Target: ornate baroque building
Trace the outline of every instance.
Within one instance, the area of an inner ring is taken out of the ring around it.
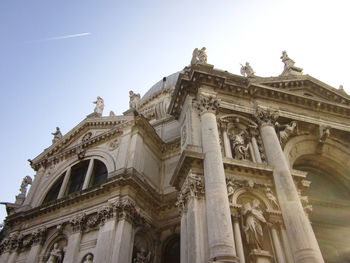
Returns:
[[[216,69],[208,63],[204,48],[194,50],[190,66],[159,81],[142,97],[130,90],[130,108],[120,117],[111,112],[109,116],[102,116],[104,103],[102,98],[97,97],[95,110],[64,136],[57,127],[52,144],[29,163],[36,172],[35,178],[25,177],[15,203],[5,203],[8,214],[1,235],[0,262],[101,263],[202,263],[206,262],[283,263],[350,262],[350,97],[341,89],[336,89],[302,72],[284,51],[281,58],[285,69],[278,77],[257,77],[248,62],[241,69],[242,76]],[[32,185],[27,193],[28,184]]]

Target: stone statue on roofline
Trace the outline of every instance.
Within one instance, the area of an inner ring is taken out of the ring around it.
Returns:
[[[241,64],[241,68],[240,71],[241,75],[242,75],[249,78],[249,77],[253,77],[255,76],[255,72],[254,71],[250,65],[248,61],[247,63],[246,61],[245,66]]]
[[[202,47],[202,49],[195,48],[193,52],[191,61],[191,65],[202,64],[207,64],[207,59],[206,48],[204,47]]]
[[[289,57],[286,51],[282,51],[282,56],[280,57],[282,61],[284,64],[284,69],[281,75],[281,76],[296,75],[302,75],[302,73],[303,69],[298,67],[294,66],[295,62],[290,58]]]
[[[98,115],[98,116],[102,116],[103,111],[104,107],[104,101],[99,95],[96,100],[97,101],[92,102],[97,105],[95,106],[94,110],[94,113]]]
[[[138,103],[140,99],[140,94],[138,93],[134,93],[131,89],[129,92],[129,105],[130,109],[136,109],[138,105]]]
[[[63,136],[61,132],[59,127],[56,127],[56,131],[52,133],[51,133],[54,137],[52,140],[52,142],[53,144],[60,140]]]

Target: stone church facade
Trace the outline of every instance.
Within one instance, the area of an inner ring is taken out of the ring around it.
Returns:
[[[248,62],[241,69],[241,76],[217,69],[207,63],[205,48],[194,50],[190,66],[159,81],[142,97],[130,90],[130,108],[118,117],[112,112],[107,116],[103,116],[104,99],[97,97],[95,110],[64,136],[57,127],[52,145],[29,162],[36,173],[33,179],[25,177],[15,203],[5,203],[8,215],[1,233],[0,262],[20,262],[143,263],[202,263],[206,262],[277,263],[350,262],[350,97],[341,89],[336,89],[302,72],[284,51],[281,58],[284,65],[282,75],[275,77],[258,77]]]

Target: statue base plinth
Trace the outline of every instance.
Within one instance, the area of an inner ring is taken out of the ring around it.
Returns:
[[[124,116],[138,116],[138,113],[136,109],[130,108],[130,109],[124,112],[123,113]]]
[[[101,114],[94,112],[92,113],[88,115],[87,114],[87,118],[93,118],[102,117],[102,114]]]
[[[256,249],[254,249],[250,252],[249,256],[251,260],[252,263],[271,263],[272,261],[272,256],[268,251]]]

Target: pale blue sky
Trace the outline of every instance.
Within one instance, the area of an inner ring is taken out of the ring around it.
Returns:
[[[238,74],[241,64],[248,60],[259,76],[278,76],[284,68],[279,58],[282,50],[286,50],[297,66],[304,68],[304,73],[309,74],[335,87],[342,83],[350,94],[350,80],[347,63],[350,59],[349,50],[349,1],[298,1],[266,1],[262,0],[228,1],[134,1],[86,0],[0,0],[0,85],[2,97],[1,110],[2,115],[0,155],[1,175],[0,201],[14,201],[23,177],[34,174],[26,160],[34,157],[51,144],[52,133],[58,125],[65,134],[93,111],[94,106],[91,102],[99,95],[105,99],[105,116],[111,109],[120,115],[128,107],[128,91],[133,90],[143,95],[152,85],[163,77],[181,69],[189,63],[193,48],[207,46],[208,62],[216,67]],[[0,207],[0,221],[5,217],[5,208]]]

